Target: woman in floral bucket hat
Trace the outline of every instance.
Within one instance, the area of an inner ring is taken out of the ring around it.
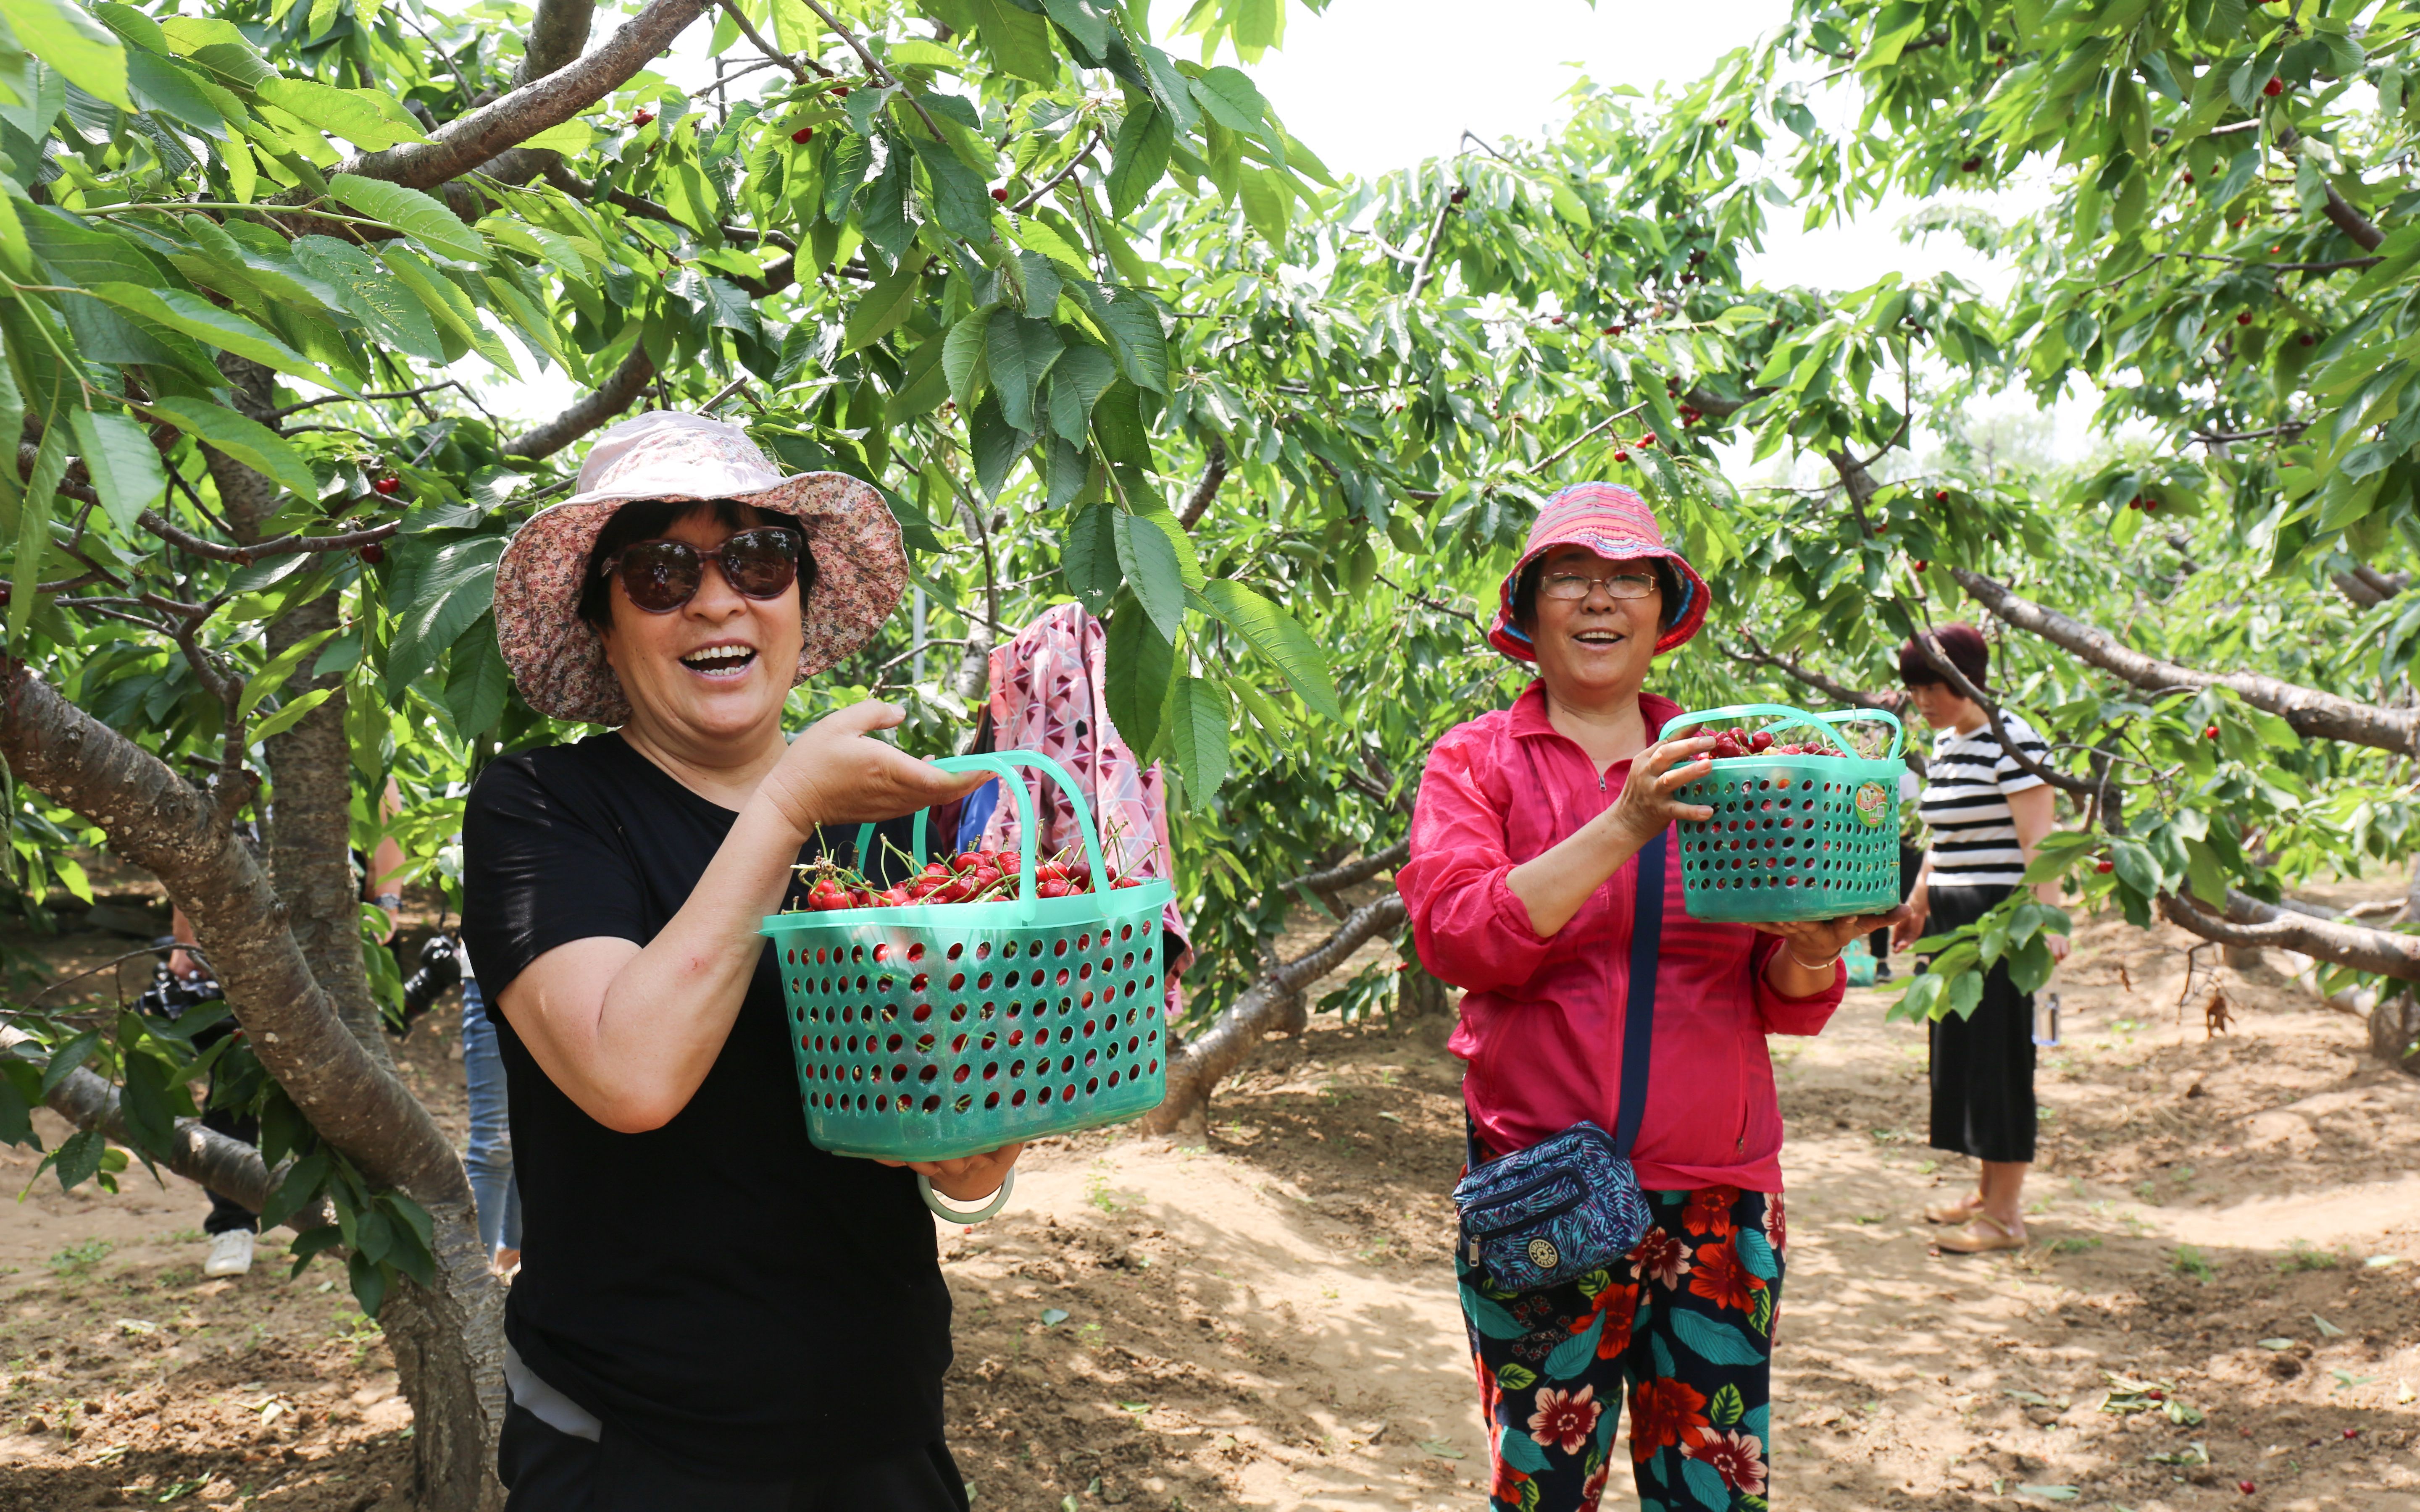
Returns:
[[[1616,1428],[1627,1382],[1635,1478],[1642,1505],[1726,1509],[1766,1504],[1771,1343],[1787,1254],[1778,1156],[1782,1132],[1765,1035],[1818,1033],[1842,997],[1841,949],[1875,918],[1756,926],[1698,922],[1683,909],[1681,868],[1665,867],[1652,984],[1630,985],[1642,851],[1659,864],[1674,822],[1713,816],[1673,795],[1709,770],[1710,738],[1660,739],[1681,706],[1642,690],[1654,656],[1684,644],[1706,621],[1709,590],[1631,488],[1595,482],[1559,492],[1542,512],[1502,587],[1489,642],[1539,675],[1512,705],[1456,727],[1435,747],[1419,793],[1407,863],[1397,874],[1423,964],[1466,992],[1450,1048],[1468,1062],[1465,1087],[1472,1169],[1588,1122],[1614,1132],[1628,1103],[1637,1124],[1631,1158],[1650,1220],[1639,1245],[1557,1286],[1508,1290],[1457,1246],[1456,1263],[1493,1457],[1492,1507],[1530,1512],[1595,1508],[1614,1465]],[[1633,1001],[1652,1011],[1644,1072],[1625,1088],[1623,1053]]]
[[[819,854],[818,827],[890,819],[958,795],[982,779],[944,773],[869,736],[901,718],[894,705],[861,702],[786,739],[781,721],[789,688],[864,644],[892,610],[908,575],[895,523],[877,490],[840,473],[781,474],[737,426],[694,415],[651,412],[612,426],[591,448],[573,498],[530,519],[508,548],[496,576],[497,638],[520,692],[541,713],[615,728],[585,739],[501,758],[478,779],[465,812],[465,939],[487,994],[504,1064],[523,1220],[522,1263],[506,1308],[508,1408],[498,1458],[511,1509],[783,1509],[830,1505],[966,1512],[965,1489],[942,1440],[940,1379],[950,1358],[948,1295],[939,1270],[934,1227],[910,1173],[812,1147],[798,1105],[778,975],[757,922],[794,895],[793,867]],[[999,1189],[1018,1151],[917,1166],[948,1196],[977,1200]]]

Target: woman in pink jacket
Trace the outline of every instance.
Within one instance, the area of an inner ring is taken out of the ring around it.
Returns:
[[[1496,1159],[1585,1121],[1616,1128],[1638,852],[1678,820],[1713,817],[1672,795],[1708,771],[1709,737],[1658,740],[1680,705],[1641,691],[1653,656],[1685,642],[1705,621],[1708,590],[1631,488],[1585,483],[1550,501],[1504,583],[1490,642],[1540,674],[1512,706],[1460,725],[1438,742],[1427,764],[1400,886],[1426,968],[1466,991],[1450,1049],[1468,1062],[1465,1094],[1478,1158]],[[1504,1293],[1456,1252],[1494,1465],[1493,1506],[1506,1512],[1595,1509],[1610,1471],[1621,1386],[1629,1383],[1632,1459],[1642,1507],[1730,1509],[1766,1504],[1771,1342],[1787,1250],[1778,1158],[1782,1131],[1765,1035],[1818,1033],[1841,999],[1844,945],[1885,921],[1869,917],[1756,927],[1692,920],[1677,865],[1667,867],[1647,1092],[1632,1162],[1652,1220],[1640,1244],[1614,1264],[1539,1292]]]

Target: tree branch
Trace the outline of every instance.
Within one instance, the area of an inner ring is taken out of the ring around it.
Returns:
[[[1103,141],[1102,132],[1096,128],[1088,143],[1065,165],[1029,194],[1017,201],[1012,208],[1016,213],[1023,214],[1058,185],[1076,173]]]
[[[355,156],[337,170],[426,190],[462,176],[532,136],[575,117],[647,67],[706,8],[711,0],[651,0],[640,13],[616,30],[600,48],[444,125],[427,141]]]
[[[2196,899],[2164,894],[2157,900],[2163,917],[2199,937],[2232,946],[2290,949],[2315,959],[2406,981],[2420,981],[2420,937],[2317,917],[2302,911],[2267,903],[2230,887],[2224,915],[2213,912]]]
[[[762,36],[734,0],[717,0],[721,8],[733,21],[743,37],[770,61],[790,72],[799,85],[805,85],[812,82],[806,68],[797,59],[776,49]],[[829,76],[829,71],[818,67],[817,71]]]
[[[594,0],[539,0],[524,36],[524,54],[513,79],[517,87],[551,74],[578,60],[588,44],[593,23]]]
[[[1229,471],[1229,457],[1224,439],[1214,434],[1208,440],[1203,470],[1179,515],[1179,524],[1188,532],[1197,524],[1215,499]]]
[[[505,442],[500,449],[503,455],[538,459],[551,456],[592,430],[614,418],[640,397],[656,370],[643,345],[638,345],[602,386],[574,403],[554,418]]]
[[[1408,298],[1415,301],[1421,296],[1436,270],[1436,258],[1446,223],[1453,208],[1452,193],[1449,191],[1434,220],[1415,270]]]
[[[320,1134],[375,1181],[402,1188],[423,1203],[471,1201],[468,1181],[459,1159],[427,1110],[396,1078],[381,1070],[339,1018],[334,1003],[313,975],[287,922],[287,910],[257,861],[225,824],[209,799],[133,742],[70,703],[23,663],[0,661],[0,754],[17,779],[87,818],[106,834],[113,853],[158,876],[194,926],[199,942],[219,968],[226,1000],[260,1059]]]
[[[2099,795],[2106,781],[2077,779],[2031,758],[2007,733],[2003,711],[1996,700],[1971,682],[1949,657],[1933,632],[1929,627],[1914,638],[1916,645],[1932,668],[1957,694],[1976,703],[1985,714],[1992,735],[2012,761],[2035,777],[2059,790],[2081,796]]]
[[[177,1119],[165,1165],[175,1173],[258,1212],[263,1209],[282,1172],[270,1172],[256,1147],[204,1127],[199,1119]],[[132,1149],[142,1149],[124,1119],[120,1096],[115,1086],[86,1069],[71,1072],[46,1098],[46,1104],[79,1129],[97,1130],[112,1142]],[[289,1219],[287,1226],[298,1233],[336,1222],[334,1208],[324,1200]],[[32,1038],[10,1025],[0,1023],[0,1051],[8,1049]]]
[[[1391,892],[1355,910],[1315,948],[1263,975],[1202,1036],[1177,1046],[1171,1040],[1168,1060],[1166,1099],[1140,1121],[1145,1133],[1165,1134],[1201,1115],[1216,1087],[1240,1065],[1259,1044],[1263,1034],[1278,1025],[1292,998],[1342,964],[1367,940],[1400,927],[1407,916],[1402,896]]]
[[[150,509],[145,509],[138,517],[138,522],[153,535],[190,553],[212,560],[247,565],[266,558],[301,553],[323,553],[350,550],[393,537],[399,530],[399,522],[391,522],[333,536],[310,537],[296,533],[249,546],[224,547],[188,532]]]
[[[2136,687],[2150,691],[2219,687],[2234,692],[2248,704],[2283,717],[2297,733],[2397,752],[2420,754],[2420,709],[2394,709],[2360,702],[2252,672],[2211,673],[2135,652],[2103,630],[2027,600],[1997,581],[1963,568],[1949,569],[1963,589],[2004,622],[2039,636]]]
[[[856,54],[870,77],[886,85],[897,88],[938,142],[946,143],[950,140],[912,89],[908,88],[874,56],[860,39],[819,0],[802,0]]]

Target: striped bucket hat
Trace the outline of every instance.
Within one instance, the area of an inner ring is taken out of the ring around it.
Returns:
[[[1547,552],[1563,545],[1579,545],[1608,561],[1663,559],[1670,562],[1683,581],[1683,604],[1666,607],[1672,622],[1655,644],[1657,655],[1680,646],[1697,633],[1706,617],[1710,594],[1703,579],[1678,551],[1668,547],[1649,505],[1635,489],[1616,484],[1593,482],[1573,486],[1554,495],[1532,525],[1521,556],[1501,582],[1497,613],[1487,635],[1491,646],[1520,661],[1535,661],[1535,648],[1513,619],[1514,591],[1523,571]]]

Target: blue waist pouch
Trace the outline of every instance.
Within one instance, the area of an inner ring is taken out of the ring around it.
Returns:
[[[1629,1162],[1617,1152],[1614,1138],[1594,1122],[1583,1120],[1551,1138],[1497,1161],[1474,1165],[1454,1189],[1465,1258],[1503,1291],[1527,1292],[1545,1288],[1607,1266],[1637,1246],[1650,1225],[1649,1208]]]
[[[1473,1126],[1466,1172],[1454,1191],[1463,1257],[1500,1290],[1518,1293],[1546,1288],[1610,1265],[1638,1245],[1651,1223],[1648,1205],[1629,1158],[1646,1103],[1657,960],[1665,899],[1667,838],[1660,834],[1638,852],[1616,1134],[1610,1134],[1593,1121],[1582,1120],[1544,1141],[1492,1162],[1482,1162]]]

